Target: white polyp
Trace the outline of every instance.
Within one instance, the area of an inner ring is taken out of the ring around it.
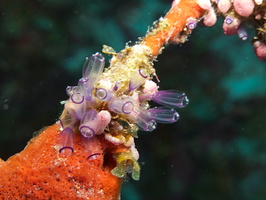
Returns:
[[[139,69],[139,70],[132,73],[131,78],[129,84],[129,89],[132,90],[136,89],[141,85],[144,83],[148,76],[148,74],[146,70],[144,69]]]
[[[128,147],[129,147],[133,145],[135,145],[134,142],[134,138],[131,136],[129,136],[128,140],[123,144]]]
[[[104,135],[106,140],[110,142],[115,145],[119,145],[123,143],[124,141],[119,140],[119,139],[112,136],[111,134],[107,133],[105,134]]]
[[[110,110],[118,114],[129,114],[133,111],[134,107],[134,100],[130,97],[126,96],[123,96],[116,98],[111,101],[108,106]]]
[[[105,88],[107,90],[111,90],[109,91],[113,90],[113,83],[108,79],[101,79],[97,84],[97,88]]]
[[[153,99],[152,98],[152,95],[155,93],[142,93],[144,94],[140,94],[139,97],[139,101],[142,102],[149,100]]]
[[[151,94],[158,92],[158,88],[157,84],[153,81],[149,80],[146,80],[143,86],[142,92],[145,94],[146,93],[153,93]]]
[[[151,100],[152,99],[152,95],[156,93],[157,91],[158,93],[158,87],[156,83],[150,80],[146,80],[148,81],[145,81],[145,83],[143,87],[143,89],[141,95],[140,93],[138,98],[139,102],[143,102],[149,100]]]
[[[131,96],[135,103],[138,104],[139,104],[139,92],[133,91],[132,96]]]
[[[99,129],[97,133],[95,134],[98,135],[104,132],[104,130],[109,124],[111,120],[111,113],[110,115],[109,111],[105,110],[101,110],[98,114],[99,120],[100,120]]]
[[[258,58],[263,61],[266,61],[266,44],[262,41],[256,41],[253,43],[254,49],[254,50]]]
[[[257,5],[261,5],[263,2],[263,0],[254,0]]]
[[[173,7],[179,4],[180,0],[174,0],[172,3],[172,7]]]
[[[240,15],[244,17],[246,17],[250,16],[253,12],[255,5],[255,4],[253,0],[234,0],[233,3],[235,11]]]
[[[100,123],[100,120],[98,116],[98,112],[96,110],[92,109],[92,110],[87,111],[84,116],[80,124],[79,129],[81,133],[84,137],[88,137],[88,138],[92,137],[98,132]]]
[[[123,126],[122,125],[118,125],[114,128],[119,131],[123,130]]]
[[[232,5],[231,0],[219,0],[218,5],[217,5],[219,10],[223,13],[225,13],[229,10]]]
[[[215,12],[213,8],[212,7],[207,11],[209,12],[205,15],[204,15],[203,19],[204,17],[204,21],[203,21],[206,26],[212,26],[216,23],[217,19],[216,13]]]
[[[203,9],[208,10],[211,8],[211,4],[210,0],[197,0],[198,5]]]
[[[256,20],[261,20],[262,16],[261,14],[256,14],[255,17]]]
[[[130,148],[130,149],[134,158],[137,160],[139,159],[139,153],[135,146],[134,140],[133,139],[133,143]]]

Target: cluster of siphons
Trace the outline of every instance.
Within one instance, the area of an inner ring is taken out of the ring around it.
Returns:
[[[249,24],[253,27],[255,27],[257,32],[257,36],[253,40],[254,50],[259,59],[266,61],[266,1],[260,0],[197,0],[200,7],[206,11],[201,19],[188,18],[187,23],[186,29],[190,31],[196,28],[198,22],[202,20],[206,26],[213,26],[217,20],[217,16],[221,15],[224,17],[223,28],[224,34],[229,35],[233,35],[237,34],[241,40],[247,40],[248,36],[246,29],[248,27],[243,24]],[[178,0],[176,0],[172,3],[174,4],[178,3]]]
[[[140,168],[137,161],[139,157],[138,151],[136,150],[134,140],[137,136],[137,131],[139,130],[151,132],[156,128],[157,123],[174,123],[179,119],[179,115],[174,108],[184,108],[189,102],[185,94],[176,90],[166,90],[158,91],[158,87],[156,83],[152,81],[149,69],[143,65],[143,68],[140,67],[125,69],[125,65],[123,69],[114,72],[112,66],[104,71],[105,59],[100,53],[95,53],[90,58],[86,58],[83,68],[82,78],[79,79],[77,86],[69,86],[65,89],[70,99],[64,102],[64,111],[59,121],[61,126],[61,130],[59,144],[59,153],[65,156],[71,156],[75,151],[73,140],[74,132],[78,131],[84,138],[96,140],[98,135],[102,134],[106,140],[115,145],[125,145],[129,150],[114,156],[117,162],[117,167],[112,170],[113,174],[119,177],[123,177],[128,172],[132,172],[132,177],[137,180],[139,177]],[[122,53],[114,55],[112,60],[121,60],[123,63]],[[161,106],[151,108],[149,104],[150,99]],[[90,157],[98,154],[95,151]],[[130,77],[127,81],[125,77]]]

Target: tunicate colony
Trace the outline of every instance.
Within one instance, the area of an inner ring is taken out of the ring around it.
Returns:
[[[137,149],[135,148],[134,137],[137,137],[137,131],[140,130],[149,132],[155,130],[158,122],[166,124],[175,122],[179,119],[179,115],[174,108],[183,108],[188,104],[189,100],[185,94],[176,90],[166,90],[158,91],[158,87],[156,83],[152,81],[146,68],[141,68],[136,70],[131,73],[131,78],[127,82],[127,86],[122,88],[120,80],[111,81],[107,78],[102,78],[102,74],[104,70],[105,60],[103,56],[99,53],[95,53],[90,58],[86,58],[83,68],[82,76],[79,80],[77,86],[67,86],[66,91],[69,99],[63,102],[64,106],[64,114],[60,117],[59,122],[61,126],[61,131],[59,141],[59,154],[62,156],[69,156],[76,151],[73,143],[73,139],[76,128],[84,138],[91,139],[97,139],[96,135],[104,134],[105,139],[113,144],[118,145],[122,144],[130,148],[130,156],[121,154],[124,157],[132,160],[133,170],[116,168],[112,172],[115,176],[123,177],[125,172],[132,172],[133,179],[138,179],[139,175],[139,167],[137,163],[139,156]],[[161,106],[151,108],[149,104],[150,99]],[[92,156],[98,156],[97,152],[93,152],[88,158],[92,159]],[[120,167],[124,168],[124,163]]]

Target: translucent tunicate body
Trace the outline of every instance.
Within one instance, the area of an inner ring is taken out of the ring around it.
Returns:
[[[150,112],[150,117],[156,121],[156,122],[166,124],[172,123],[176,122],[179,118],[179,114],[173,109],[166,108],[162,107],[156,107],[158,108],[153,108],[148,110],[149,114]]]
[[[146,70],[142,69],[139,69],[139,70],[133,73],[130,80],[129,85],[129,89],[132,90],[136,89],[137,88],[142,84],[144,83],[148,76],[148,72],[147,74]]]
[[[60,155],[66,157],[66,156],[70,156],[74,151],[73,146],[73,140],[74,134],[73,130],[69,127],[68,127],[64,129],[63,130],[60,134],[59,137],[59,149],[60,147],[59,151]]]
[[[189,102],[189,101],[185,93],[180,92],[176,90],[161,90],[163,91],[159,91],[152,95],[152,100],[159,104],[169,107],[173,108],[177,107],[182,108],[186,106]]]
[[[85,137],[89,138],[94,136],[97,132],[99,128],[100,122],[100,121],[98,117],[98,112],[96,110],[92,109],[88,111],[87,111],[84,116],[80,124],[79,129],[82,135]]]
[[[134,100],[132,98],[128,97],[120,97],[116,98],[110,102],[108,107],[109,107],[110,110],[116,113],[121,114],[129,114],[133,111],[134,107]]]
[[[89,58],[86,58],[86,60],[83,67],[83,73],[82,77],[79,82],[79,84],[86,98],[86,99],[91,100],[92,96],[92,91],[94,87],[94,85],[99,78],[103,71],[104,66],[105,64],[105,60],[103,56],[99,53],[98,52],[94,54]]]

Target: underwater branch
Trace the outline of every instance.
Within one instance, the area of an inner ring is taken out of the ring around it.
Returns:
[[[83,68],[82,76],[76,86],[67,86],[67,93],[69,98],[62,102],[64,109],[60,118],[55,124],[40,131],[39,135],[30,140],[26,148],[21,152],[11,157],[6,161],[0,160],[0,198],[6,199],[118,199],[123,178],[130,172],[133,179],[138,180],[140,176],[140,167],[138,163],[139,154],[135,146],[134,140],[138,137],[138,130],[152,132],[158,123],[174,123],[179,119],[179,115],[175,109],[186,107],[189,101],[185,93],[174,90],[158,90],[158,84],[151,79],[157,76],[152,63],[162,51],[165,45],[171,42],[178,43],[184,43],[201,20],[207,26],[213,26],[216,22],[217,16],[225,16],[225,21],[223,27],[225,34],[229,35],[236,34],[243,40],[248,39],[243,24],[251,22],[257,30],[257,36],[254,40],[254,47],[256,55],[262,60],[266,60],[265,29],[265,2],[249,0],[245,7],[241,1],[234,0],[234,4],[228,0],[223,0],[212,2],[208,0],[175,0],[171,8],[164,18],[159,19],[143,38],[133,46],[127,46],[117,54],[111,47],[104,46],[103,52],[112,55],[109,67],[104,70],[105,58],[99,53],[93,54],[90,58],[86,58]],[[151,107],[149,101],[157,103],[159,107]]]

